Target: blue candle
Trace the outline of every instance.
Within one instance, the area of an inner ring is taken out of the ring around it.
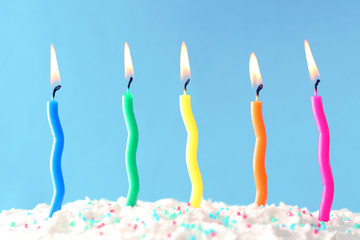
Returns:
[[[61,87],[61,85],[57,85],[53,91],[53,99],[47,102],[47,111],[48,119],[50,127],[53,137],[53,144],[50,159],[50,167],[52,179],[54,190],[52,201],[50,206],[49,217],[52,217],[53,213],[61,209],[63,200],[64,199],[65,189],[62,171],[61,166],[61,159],[63,150],[64,142],[64,137],[58,113],[58,102],[54,100],[56,91],[58,91]],[[53,45],[51,45],[51,83],[52,85],[57,82],[60,82],[60,77],[56,57],[55,51]]]

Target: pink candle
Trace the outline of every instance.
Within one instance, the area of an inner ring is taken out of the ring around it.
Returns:
[[[322,97],[317,95],[317,87],[320,82],[319,78],[320,76],[316,65],[312,55],[310,47],[307,41],[305,39],[305,50],[306,56],[310,77],[313,82],[316,78],[317,80],[315,84],[315,93],[311,100],[312,109],[319,135],[318,144],[318,159],[321,176],[323,185],[323,189],[318,218],[321,221],[329,222],[330,213],[333,200],[334,192],[334,184],[333,177],[330,164],[329,155],[330,136],[329,129],[323,108]]]

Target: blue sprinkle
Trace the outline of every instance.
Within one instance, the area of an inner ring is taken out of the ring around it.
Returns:
[[[190,240],[195,240],[196,239],[195,236],[190,236]]]
[[[290,230],[294,230],[295,226],[295,224],[293,222],[289,227]]]

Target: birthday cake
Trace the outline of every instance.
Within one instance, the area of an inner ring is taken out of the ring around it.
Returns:
[[[86,199],[68,203],[59,211],[54,213],[52,218],[47,219],[50,207],[46,204],[39,204],[32,210],[23,210],[17,209],[3,210],[0,215],[0,233],[1,239],[59,239],[63,240],[70,239],[187,239],[191,240],[202,239],[329,239],[360,239],[360,214],[352,212],[346,209],[332,211],[330,221],[326,223],[317,221],[317,212],[311,212],[307,209],[280,203],[279,206],[269,205],[258,207],[255,203],[247,206],[229,206],[221,202],[202,201],[201,208],[192,208],[189,204],[170,199],[163,199],[156,202],[149,202],[139,201],[135,207],[125,206],[126,199],[122,197],[115,202],[102,199],[94,200]]]

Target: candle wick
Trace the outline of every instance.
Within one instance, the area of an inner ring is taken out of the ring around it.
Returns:
[[[127,87],[128,89],[128,91],[133,80],[133,77],[130,77],[129,82]]]
[[[315,95],[317,95],[317,89],[319,82],[320,84],[320,79],[317,79],[317,80],[315,84]]]
[[[263,88],[263,84],[260,84],[257,89],[256,92],[256,100],[258,100],[259,94],[259,93]]]
[[[58,85],[54,88],[53,93],[53,99],[55,99],[55,95],[57,91],[61,88],[61,85]]]
[[[186,94],[187,88],[188,83],[189,85],[190,79],[187,79],[187,80],[184,85],[184,91]]]

